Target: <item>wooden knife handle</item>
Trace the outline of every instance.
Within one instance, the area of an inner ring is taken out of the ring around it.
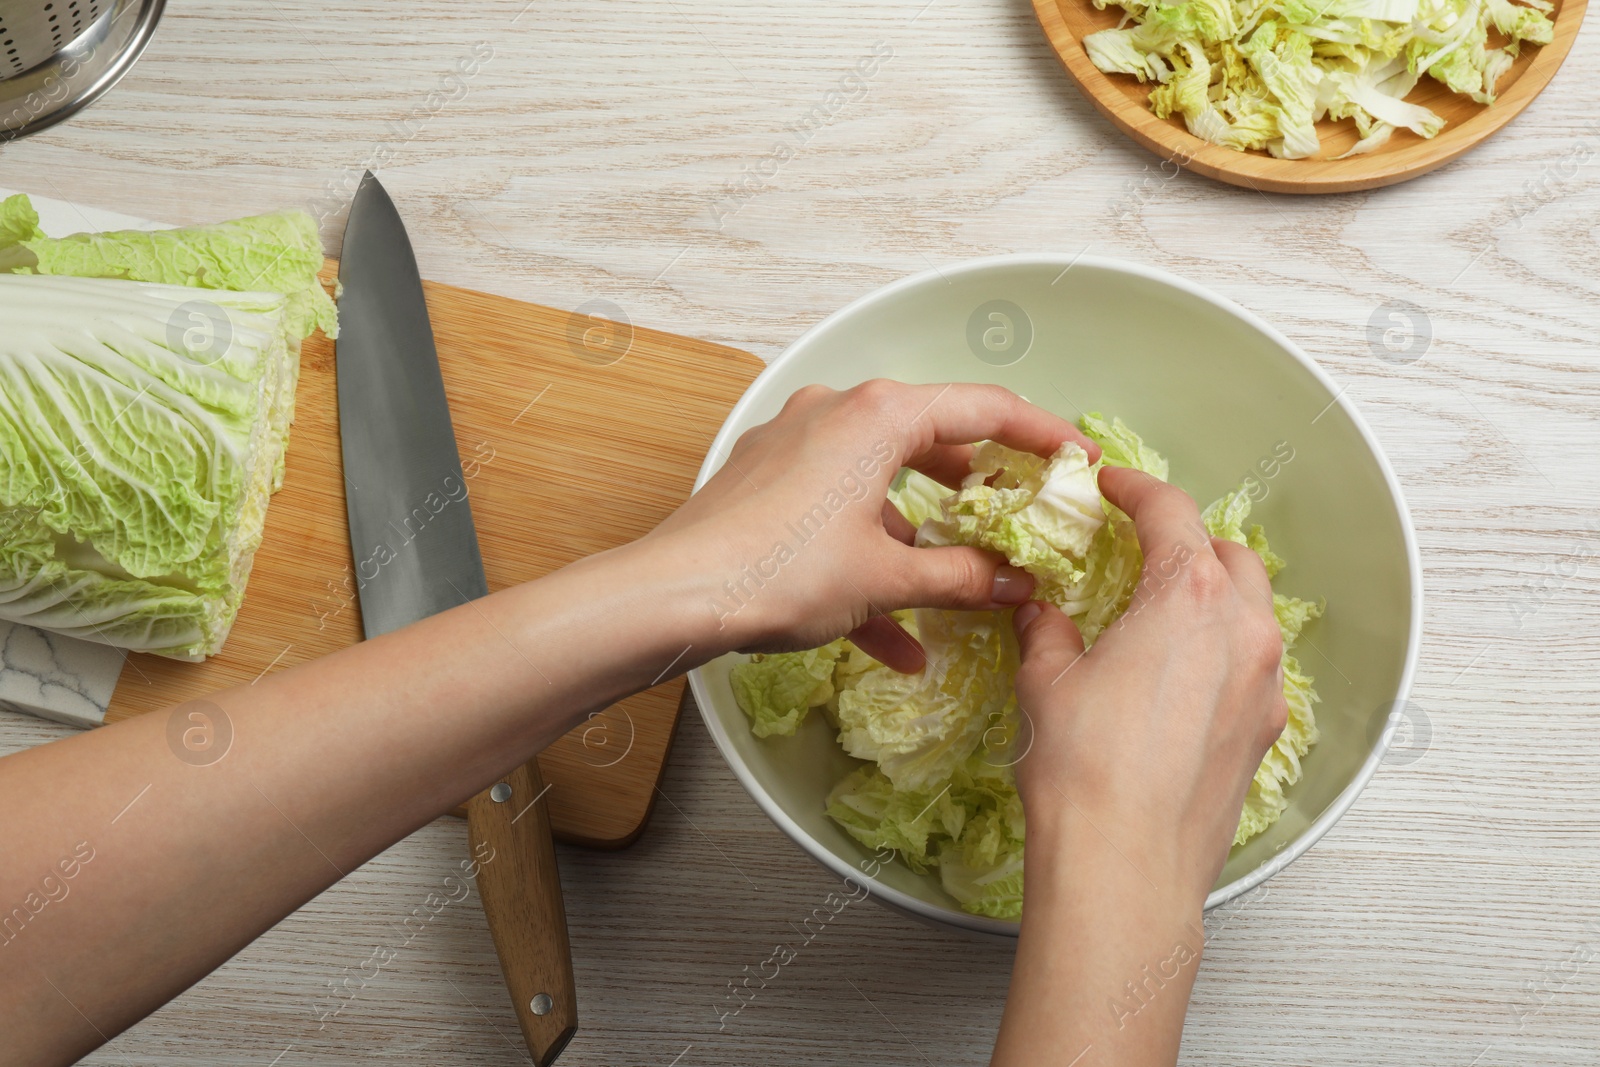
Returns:
[[[566,921],[543,784],[536,760],[531,760],[495,786],[474,797],[467,805],[469,840],[480,896],[504,975],[529,1053],[539,1067],[553,1063],[577,1030],[575,986]]]

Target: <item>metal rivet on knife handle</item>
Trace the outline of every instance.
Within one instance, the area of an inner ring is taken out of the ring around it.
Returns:
[[[537,1017],[546,1015],[553,1009],[553,1000],[547,993],[539,993],[533,997],[530,1003],[530,1009]]]
[[[490,796],[491,800],[497,803],[503,803],[511,798],[512,792],[511,786],[505,782],[498,782],[490,789]]]

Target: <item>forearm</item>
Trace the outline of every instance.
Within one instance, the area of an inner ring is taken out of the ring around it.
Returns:
[[[1176,890],[1160,859],[1140,854],[1134,842],[1111,842],[1070,806],[1060,817],[1060,828],[1047,828],[1030,814],[1024,917],[1009,995],[993,1061],[994,1067],[1032,1067],[1039,1064],[1081,1067],[1169,1067],[1176,1062],[1183,1022],[1203,946],[1200,905]]]
[[[1099,448],[1068,424],[999,388],[967,385],[910,386],[876,380],[841,394],[817,385],[797,392],[773,421],[739,436],[721,469],[644,541],[354,648],[216,696],[196,710],[228,723],[234,737],[225,757],[212,763],[170,743],[173,714],[159,714],[0,760],[0,908],[42,899],[0,941],[0,1062],[63,1062],[115,1033],[178,992],[351,868],[524,761],[594,709],[733,648],[811,648],[848,633],[915,669],[923,657],[911,638],[894,626],[866,625],[876,615],[908,606],[990,611],[1026,596],[1030,583],[977,548],[914,548],[909,524],[885,503],[890,480],[901,463],[935,477],[964,477],[974,441],[991,440],[1045,458],[1075,439],[1093,461]]]
[[[152,714],[0,760],[0,838],[7,842],[0,881],[0,1011],[7,1019],[0,1063],[67,1061],[124,1028],[191,984],[339,877],[520,764],[593,711],[722,650],[691,560],[662,558],[663,548],[649,539],[420,622],[395,633],[217,695],[194,707],[233,737],[223,758],[197,757],[169,739],[170,713]],[[16,906],[25,914],[4,926]]]

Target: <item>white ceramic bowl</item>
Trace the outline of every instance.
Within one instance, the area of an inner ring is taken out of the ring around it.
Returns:
[[[1171,460],[1171,479],[1205,504],[1254,472],[1268,491],[1251,512],[1289,565],[1275,583],[1280,592],[1327,600],[1327,615],[1309,627],[1297,653],[1323,699],[1316,709],[1322,739],[1309,754],[1284,816],[1264,834],[1233,851],[1206,906],[1214,907],[1255,887],[1309,849],[1350,806],[1384,755],[1390,711],[1408,692],[1421,633],[1421,569],[1412,528],[1394,474],[1364,421],[1305,352],[1250,312],[1192,283],[1153,268],[1109,259],[1042,254],[983,259],[909,277],[860,299],[810,329],[765,370],[730,414],[700,471],[698,486],[718,468],[739,433],[774,416],[791,392],[811,382],[842,388],[876,376],[916,382],[997,382],[1070,419],[1089,409],[1119,416]],[[743,657],[729,655],[691,673],[692,690],[714,740],[741,782],[776,824],[827,868],[864,883],[879,901],[925,920],[981,932],[1015,935],[1017,924],[963,913],[936,881],[891,862],[874,879],[860,869],[869,853],[824,815],[824,796],[856,763],[841,752],[823,715],[814,712],[793,738],[755,739],[729,688],[728,670]],[[1283,452],[1283,442],[1294,456],[1267,479],[1257,464]]]

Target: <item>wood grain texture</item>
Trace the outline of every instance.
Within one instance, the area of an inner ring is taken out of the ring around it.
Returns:
[[[619,323],[427,282],[425,292],[490,591],[531,580],[577,559],[637,539],[688,497],[696,472],[726,413],[762,365],[747,353]],[[106,717],[110,723],[254,680],[362,640],[355,569],[382,565],[377,551],[352,561],[341,463],[333,344],[319,332],[305,343],[284,487],[273,499],[241,611],[222,653],[203,663],[183,663],[146,654],[129,655]],[[552,824],[561,840],[601,848],[626,846],[643,829],[679,715],[685,683],[676,677],[596,714],[540,754]],[[435,500],[414,503],[420,509],[447,508],[451,499],[442,486]],[[396,533],[396,546],[413,533]]]
[[[537,760],[532,760],[468,802],[469,859],[477,866],[476,884],[512,1004],[527,1049],[537,1067],[552,1064],[572,1038],[578,1025],[577,997],[560,881],[551,835],[547,785],[542,781]],[[503,785],[505,789],[498,797],[493,791]]]
[[[885,283],[935,265],[1001,252],[1082,250],[1167,267],[1257,312],[1314,356],[1370,421],[1408,496],[1424,561],[1426,627],[1413,700],[1426,713],[1431,742],[1384,766],[1340,825],[1244,909],[1215,917],[1184,1039],[1183,1067],[1592,1067],[1600,1040],[1600,961],[1586,961],[1600,880],[1600,559],[1579,554],[1600,511],[1600,78],[1600,34],[1579,32],[1567,64],[1520,117],[1468,155],[1414,181],[1375,191],[1289,199],[1164,169],[1084,100],[1040,30],[1030,0],[751,0],[747,2],[527,0],[193,0],[173,5],[149,52],[116,90],[75,120],[0,153],[3,184],[185,224],[308,202],[365,160],[476,40],[492,42],[496,56],[386,164],[380,177],[404,209],[424,276],[564,309],[605,297],[641,324],[773,356],[818,319]],[[743,791],[692,714],[682,723],[647,833],[620,853],[558,848],[584,1025],[559,1062],[570,1067],[983,1064],[1005,997],[1011,949],[930,930],[867,903],[847,907],[735,1016],[733,992],[839,885],[778,832]],[[470,901],[443,908],[409,944],[396,931],[467,855],[465,825],[445,818],[381,854],[87,1062],[96,1065],[359,1067],[374,1063],[469,1067],[527,1063],[483,916]],[[719,225],[713,209],[880,40],[895,53],[859,95]],[[1379,359],[1388,313],[1402,300],[1422,311],[1430,342],[1411,364]],[[0,716],[0,746],[19,749],[72,731],[22,716]],[[399,950],[393,965],[362,984],[360,966],[379,945]],[[339,1014],[323,1019],[331,981],[359,989]]]
[[[1498,100],[1487,107],[1455,93],[1432,78],[1425,78],[1405,99],[1432,110],[1446,121],[1444,129],[1431,140],[1398,128],[1384,146],[1362,155],[1339,159],[1359,139],[1352,121],[1322,120],[1315,125],[1322,145],[1314,156],[1300,160],[1275,159],[1264,151],[1242,152],[1214,145],[1189,133],[1180,115],[1161,119],[1151,112],[1147,99],[1152,86],[1129,75],[1106,74],[1093,65],[1081,42],[1086,35],[1118,25],[1126,13],[1113,5],[1098,9],[1088,0],[1033,0],[1040,24],[1073,80],[1100,112],[1142,146],[1168,162],[1230,184],[1276,193],[1342,193],[1383,187],[1427,173],[1464,154],[1512,120],[1543,90],[1568,54],[1582,21],[1587,0],[1556,0],[1552,41],[1546,46],[1526,46],[1497,84]]]

